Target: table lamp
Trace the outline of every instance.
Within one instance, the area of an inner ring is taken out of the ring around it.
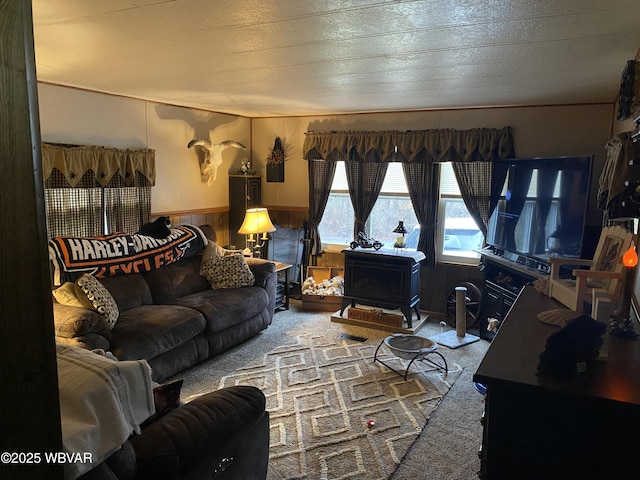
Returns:
[[[270,219],[267,208],[261,207],[247,209],[244,220],[238,232],[240,234],[248,235],[247,244],[247,248],[251,250],[252,256],[259,258],[261,255],[261,250],[265,243],[269,238],[267,234],[276,230]]]
[[[405,239],[404,237],[407,232],[407,231],[403,224],[403,221],[401,220],[398,225],[393,231],[393,233],[398,233],[402,235],[398,237],[397,237],[396,241],[394,245],[395,248],[404,248],[405,246]]]

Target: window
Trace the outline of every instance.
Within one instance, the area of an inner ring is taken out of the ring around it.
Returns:
[[[107,147],[42,143],[43,170],[51,173],[44,179],[47,228],[49,238],[66,235],[73,236],[94,236],[117,232],[133,233],[150,220],[151,200],[151,188],[155,180],[155,152],[149,149],[123,150]]]
[[[379,196],[366,224],[366,234],[381,242],[387,247],[392,247],[398,235],[392,232],[398,224],[399,219],[403,221],[406,229],[410,232],[419,225],[414,213],[404,177],[401,163],[393,162],[388,165],[387,173]],[[323,218],[319,226],[320,235],[324,244],[333,245],[337,248],[343,248],[353,240],[353,233],[354,211],[350,200],[344,161],[338,161],[336,167],[335,176]]]
[[[440,220],[436,240],[438,260],[460,263],[473,263],[479,258],[479,254],[474,251],[482,248],[484,239],[482,233],[468,211],[462,199],[452,166],[449,162],[441,164],[439,215]]]
[[[474,263],[480,257],[474,250],[481,249],[483,242],[482,233],[469,214],[463,201],[450,163],[442,163],[441,192],[439,218],[444,219],[440,225],[436,240],[438,260],[460,263]],[[417,248],[420,229],[408,192],[401,163],[393,162],[389,164],[383,187],[366,225],[368,235],[381,242],[387,247],[392,247],[397,237],[393,232],[399,220],[403,221],[408,233],[405,240],[407,248]],[[338,161],[336,167],[336,172],[327,204],[319,229],[323,243],[328,247],[343,248],[353,240],[353,208],[350,201],[344,162]]]

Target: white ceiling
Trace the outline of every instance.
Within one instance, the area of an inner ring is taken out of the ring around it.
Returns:
[[[417,110],[440,108],[614,102],[619,88],[621,75],[627,61],[634,58],[640,46],[640,1],[619,0],[221,0],[32,0],[37,74],[40,81],[171,104],[253,117]]]

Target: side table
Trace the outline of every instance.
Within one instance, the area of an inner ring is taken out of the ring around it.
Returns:
[[[292,266],[293,265],[275,261],[275,270],[278,277],[278,283],[276,291],[276,297],[275,312],[282,308],[289,311],[289,272]],[[282,275],[283,281],[279,280]]]

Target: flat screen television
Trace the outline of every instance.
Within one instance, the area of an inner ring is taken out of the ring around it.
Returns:
[[[583,253],[585,226],[591,179],[592,157],[555,157],[500,160],[494,162],[493,171],[491,204],[494,208],[489,222],[486,243],[502,252],[507,252],[545,263],[550,256],[556,256],[580,258]]]

